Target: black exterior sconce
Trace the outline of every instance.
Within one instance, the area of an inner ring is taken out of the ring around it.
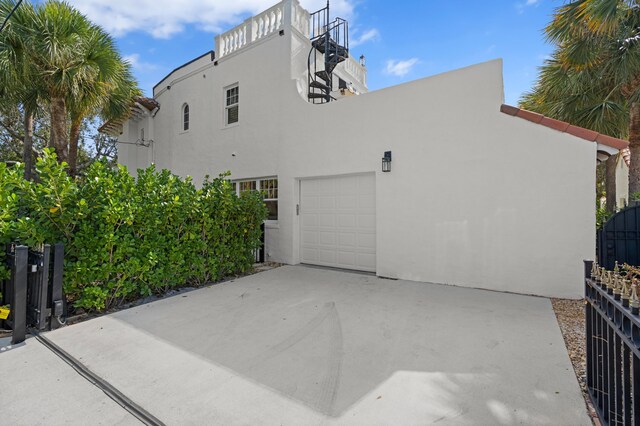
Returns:
[[[382,172],[389,172],[391,171],[391,167],[392,155],[391,151],[386,151],[383,158],[382,159]]]

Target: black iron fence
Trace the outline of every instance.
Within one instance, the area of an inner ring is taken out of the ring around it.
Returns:
[[[6,256],[6,264],[11,272],[9,278],[0,282],[0,307],[6,307],[9,311],[8,317],[4,320],[0,320],[0,328],[12,330],[12,343],[16,344],[24,341],[28,327],[41,331],[59,328],[63,323],[66,309],[62,286],[64,254],[63,244],[56,244],[53,248],[47,244],[35,250],[23,245],[11,245],[7,247]]]
[[[627,263],[633,265],[640,265],[640,204],[637,203],[618,212],[610,218],[597,233],[597,246],[598,264],[610,270],[614,268],[615,262],[622,264]]]
[[[616,264],[613,271],[605,270],[592,261],[585,261],[586,329],[586,370],[588,391],[601,421],[604,425],[640,425],[640,291],[638,280],[621,272]]]

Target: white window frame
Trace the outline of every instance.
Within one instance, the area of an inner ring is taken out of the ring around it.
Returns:
[[[185,102],[182,106],[181,111],[181,133],[189,132],[190,128],[190,108],[189,104]],[[186,116],[186,121],[185,118],[185,114]],[[186,125],[186,130],[185,127],[185,123]]]
[[[259,191],[263,191],[262,185],[262,181],[275,180],[276,182],[276,187],[271,189],[276,191],[276,198],[264,198],[264,201],[274,201],[278,203],[279,196],[278,189],[279,184],[277,176],[268,176],[265,177],[246,179],[231,180],[232,187],[235,186],[234,190],[237,196],[240,196],[241,192],[240,187],[242,183],[247,182],[251,182],[255,184],[255,189],[251,190]],[[266,219],[264,223],[278,223],[278,219]],[[278,218],[279,216],[279,208],[278,210]],[[266,191],[268,189],[263,189]]]
[[[223,105],[224,109],[223,118],[224,127],[231,127],[239,125],[239,83],[235,83],[228,86],[223,89]],[[229,124],[229,111],[236,106],[238,110],[237,115],[237,121]],[[228,92],[233,89],[237,89],[236,102],[228,105]]]

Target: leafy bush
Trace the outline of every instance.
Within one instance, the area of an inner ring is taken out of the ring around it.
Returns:
[[[608,220],[614,213],[612,212],[607,211],[605,207],[597,207],[596,210],[596,229],[601,229]]]
[[[187,284],[201,284],[248,270],[253,262],[253,251],[260,243],[260,226],[267,213],[260,193],[246,193],[238,198],[223,175],[215,179],[206,179],[201,189],[197,189],[189,178],[182,179],[165,170],[157,172],[153,166],[139,172],[135,180],[124,167],[112,168],[103,163],[94,163],[83,178],[75,181],[68,177],[63,166],[58,164],[54,153],[47,151],[38,161],[36,167],[39,178],[37,182],[24,181],[22,167],[9,168],[0,163],[0,244],[16,241],[32,246],[44,243],[64,242],[65,246],[65,263],[64,286],[67,297],[78,307],[99,310],[110,308],[137,297],[165,292],[169,289]],[[1,261],[0,276],[6,275],[7,270]]]

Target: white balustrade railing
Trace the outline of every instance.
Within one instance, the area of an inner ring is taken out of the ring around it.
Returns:
[[[292,2],[292,12],[291,16],[292,20],[292,26],[305,36],[307,39],[310,35],[310,16],[309,12],[300,6],[299,2],[296,0]]]
[[[344,70],[354,77],[355,80],[362,84],[366,86],[366,71],[362,65],[360,65],[359,61],[355,60],[353,57],[349,56],[349,57],[344,63]]]
[[[305,12],[299,5],[298,0],[285,0],[272,7],[246,20],[241,24],[222,34],[216,37],[216,52],[218,59],[226,56],[283,29],[285,22],[285,13],[291,12],[291,20],[294,20],[293,16],[294,12],[297,20],[300,16],[300,9]]]
[[[241,24],[220,35],[216,36],[216,58],[221,58],[238,51],[275,33],[286,27],[292,27],[308,38],[310,34],[311,25],[309,12],[301,7],[298,0],[284,0],[274,6],[246,20]],[[350,57],[344,63],[344,69],[357,81],[366,86],[366,71],[357,60]]]

